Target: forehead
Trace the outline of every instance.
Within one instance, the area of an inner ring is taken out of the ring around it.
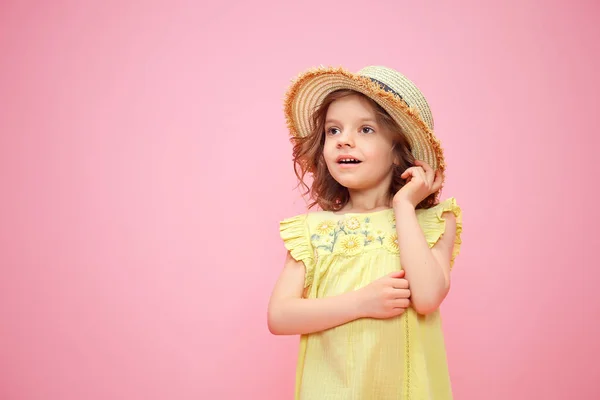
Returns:
[[[368,100],[362,96],[358,95],[349,95],[336,100],[331,103],[327,111],[327,117],[330,118],[350,118],[348,117],[359,119],[370,118],[375,119],[375,112],[372,106]]]

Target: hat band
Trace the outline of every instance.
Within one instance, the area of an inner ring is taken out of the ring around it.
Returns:
[[[381,87],[384,91],[389,92],[400,98],[402,100],[410,107],[410,106],[402,96],[387,85],[384,83],[374,78],[369,77],[370,80],[376,83],[381,86]]]

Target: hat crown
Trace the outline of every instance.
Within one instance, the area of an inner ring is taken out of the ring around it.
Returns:
[[[421,117],[432,131],[434,127],[432,114],[430,108],[426,99],[422,93],[413,82],[400,73],[390,68],[383,66],[368,66],[358,71],[358,75],[372,79],[385,86],[401,98],[409,107],[417,109]]]

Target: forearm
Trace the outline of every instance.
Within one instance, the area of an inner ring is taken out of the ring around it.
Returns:
[[[292,298],[282,299],[269,306],[268,316],[269,328],[273,334],[282,335],[307,334],[323,331],[346,323],[362,317],[359,308],[359,291],[354,291],[335,296],[316,299]]]
[[[394,205],[394,211],[396,219],[396,226],[400,256],[400,261],[410,285],[411,293],[411,301],[417,313],[427,314],[437,309],[447,294],[449,287],[449,278],[434,256],[418,222],[414,207],[408,203],[399,203]]]

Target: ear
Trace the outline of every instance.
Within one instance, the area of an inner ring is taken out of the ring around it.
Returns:
[[[395,166],[399,166],[400,164],[400,158],[398,154],[399,153],[395,151],[397,144],[398,143],[394,142],[391,149],[390,150],[393,154],[393,165]]]

